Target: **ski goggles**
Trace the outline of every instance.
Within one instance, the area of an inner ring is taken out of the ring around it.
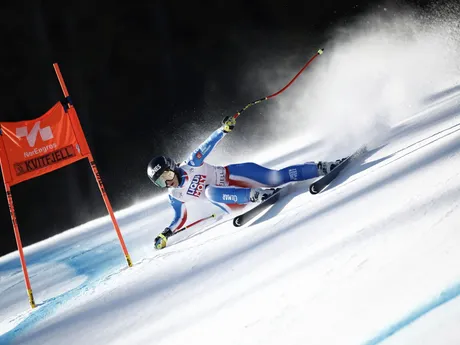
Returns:
[[[173,180],[175,175],[174,171],[169,170],[165,170],[153,183],[159,187],[163,188],[167,187],[167,185],[166,183]]]

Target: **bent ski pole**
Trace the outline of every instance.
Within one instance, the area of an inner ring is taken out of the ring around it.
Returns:
[[[243,112],[253,105],[257,104],[274,97],[280,94],[288,88],[314,59],[318,56],[324,53],[324,49],[319,49],[315,55],[308,61],[294,77],[292,80],[281,89],[275,93],[265,97],[249,103],[243,108],[236,113],[236,114],[232,116],[236,119]]]
[[[176,234],[185,230],[206,220],[217,217],[216,216],[216,214],[212,214],[212,215],[206,217],[198,220],[187,225],[182,228],[179,229],[173,233],[173,235],[177,235]]]

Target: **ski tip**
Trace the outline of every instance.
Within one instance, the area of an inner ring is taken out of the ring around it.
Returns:
[[[240,217],[235,217],[233,220],[233,225],[236,227],[240,227],[242,225],[240,221]]]
[[[311,184],[309,187],[310,193],[313,194],[318,194],[319,191],[317,191],[314,184]]]

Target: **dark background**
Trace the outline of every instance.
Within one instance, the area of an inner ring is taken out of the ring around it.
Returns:
[[[58,62],[81,122],[110,200],[115,211],[158,193],[146,175],[146,163],[157,154],[182,155],[183,142],[192,139],[190,128],[202,128],[204,134],[218,127],[223,116],[233,114],[249,102],[267,95],[260,82],[249,83],[247,76],[252,66],[282,63],[286,59],[299,68],[322,46],[337,25],[347,25],[356,15],[388,5],[397,8],[401,2],[353,1],[255,1],[122,1],[118,2],[76,1],[19,1],[1,5],[0,121],[16,121],[34,119],[45,113],[63,95],[51,64]],[[23,244],[25,246],[107,213],[87,160],[83,160],[69,166],[11,187]],[[0,255],[17,250],[5,194],[0,199]],[[242,115],[238,122],[240,135],[250,135],[252,123]],[[421,7],[429,2],[412,2]]]

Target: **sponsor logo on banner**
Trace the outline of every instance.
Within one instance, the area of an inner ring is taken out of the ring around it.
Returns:
[[[206,175],[194,175],[186,194],[191,195],[196,197],[200,197],[202,193],[205,189]]]
[[[57,103],[39,118],[30,121],[10,122],[0,122],[0,127],[3,133],[0,140],[3,146],[1,152],[1,164],[3,169],[7,168],[8,172],[6,176],[8,184],[13,185],[39,176],[73,163],[88,156],[90,152],[83,132],[78,121],[72,124],[72,117],[76,117],[76,114],[66,114],[61,102]]]
[[[38,148],[34,148],[34,149],[30,151],[24,152],[24,158],[26,158],[41,154],[42,154],[55,149],[57,148],[57,144],[56,143],[52,143],[52,144]]]
[[[50,140],[54,138],[51,128],[51,127],[48,126],[43,128],[40,128],[40,121],[37,121],[30,132],[28,132],[28,130],[26,126],[16,128],[16,136],[20,138],[25,137],[26,137],[28,143],[30,147],[34,147],[35,145],[38,134],[40,134],[41,137],[43,141],[45,141]]]
[[[41,156],[37,157],[18,163],[14,163],[14,168],[17,176],[50,166],[51,166],[62,161],[77,156],[72,145],[60,149]]]

